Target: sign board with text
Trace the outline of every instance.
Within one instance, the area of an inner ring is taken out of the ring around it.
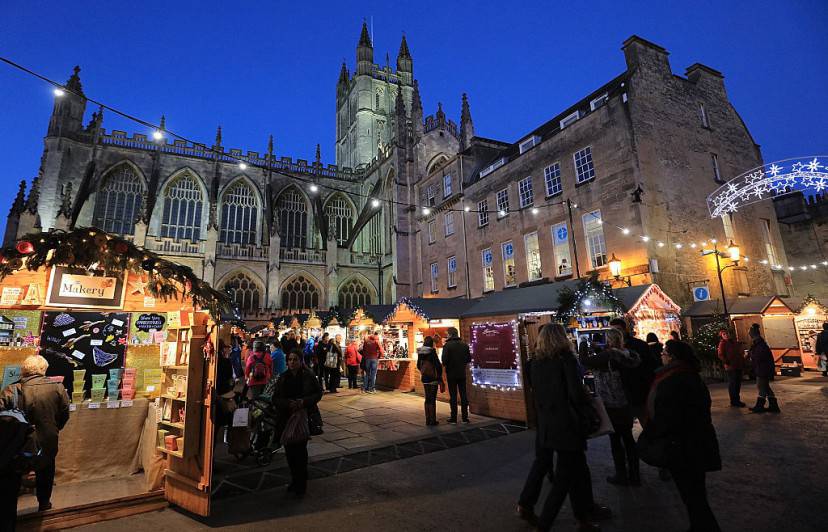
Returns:
[[[46,306],[53,306],[79,308],[119,309],[123,307],[126,283],[123,275],[119,276],[91,275],[84,271],[72,270],[65,267],[56,266],[51,271],[46,301]]]
[[[517,387],[521,386],[517,355],[515,326],[511,323],[492,323],[490,324],[476,324],[471,326],[472,377],[474,384],[486,386]]]

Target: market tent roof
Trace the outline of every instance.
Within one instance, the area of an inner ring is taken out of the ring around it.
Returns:
[[[394,310],[396,305],[366,305],[362,307],[364,314],[371,318],[376,323],[382,323]]]
[[[453,298],[404,298],[399,303],[409,303],[420,310],[426,319],[459,319],[466,310],[478,303],[479,299]]]
[[[774,302],[778,302],[790,310],[792,305],[776,296],[754,296],[731,299],[727,300],[729,314],[763,314]],[[684,313],[685,316],[696,317],[704,317],[724,313],[724,309],[720,300],[715,300],[699,301],[690,306]]]
[[[652,285],[653,284],[644,284],[642,285],[637,285],[629,287],[625,287],[613,290],[614,293],[626,309],[632,309],[636,304]]]
[[[532,312],[556,311],[559,305],[558,298],[561,291],[567,288],[575,290],[579,284],[580,280],[568,280],[559,282],[542,284],[523,288],[511,288],[489,294],[462,313],[462,317],[507,315]]]

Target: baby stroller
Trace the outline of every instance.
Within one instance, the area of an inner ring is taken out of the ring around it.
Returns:
[[[276,379],[272,379],[267,385],[260,396],[250,401],[250,437],[251,449],[258,465],[263,466],[271,463],[274,455],[281,446],[277,433],[277,422],[278,412],[271,401],[275,387]]]

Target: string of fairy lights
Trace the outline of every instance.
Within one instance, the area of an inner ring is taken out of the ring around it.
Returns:
[[[720,241],[716,238],[705,238],[695,241],[674,241],[668,244],[677,250],[695,251],[700,253],[710,246],[719,251],[725,253],[725,257],[731,255],[729,249],[733,243],[732,241]],[[663,240],[654,240],[651,236],[633,233],[631,229],[603,221],[600,216],[591,211],[580,208],[576,203],[572,206],[597,220],[598,225],[613,227],[618,230],[623,236],[636,239],[645,244],[652,242],[659,248],[664,248],[669,245]],[[816,270],[821,267],[828,267],[828,260],[798,266],[788,265],[787,267],[778,262],[772,262],[768,259],[761,259],[756,262],[773,270],[790,272]],[[752,262],[750,257],[738,253],[738,260],[748,263]],[[675,231],[682,234],[687,231]]]
[[[73,94],[120,116],[150,129],[153,140],[160,143],[169,137],[202,147],[206,151],[234,161],[243,172],[252,167],[284,176],[306,185],[311,194],[317,194],[321,189],[353,195],[364,198],[374,209],[378,209],[384,203],[406,208],[414,211],[419,210],[422,217],[427,217],[436,212],[457,212],[483,214],[493,212],[488,209],[476,209],[461,203],[461,207],[445,207],[423,206],[387,198],[379,198],[373,195],[344,188],[279,169],[252,162],[238,155],[196,141],[168,129],[162,124],[156,124],[133,115],[89,96],[75,92],[67,86],[7,58],[0,56],[0,61],[14,68],[51,85],[55,96],[60,98],[68,93]],[[652,242],[659,248],[668,247],[667,243],[645,234],[634,234],[630,228],[605,222],[600,216],[579,206],[575,203],[569,203],[573,208],[595,218],[600,225],[614,227],[624,236],[636,239],[645,244]],[[795,266],[791,265],[785,266],[778,262],[771,262],[770,258],[755,261],[774,270],[800,271],[817,270],[820,266],[828,268],[828,260]],[[511,213],[528,212],[537,216],[542,208],[564,205],[566,201],[562,200],[530,205],[517,209],[500,207],[495,211],[500,219]],[[698,241],[674,242],[670,244],[675,250],[703,251],[709,244],[718,250],[719,241],[715,238],[705,238]],[[752,262],[749,256],[740,255],[739,259],[746,263]],[[722,242],[726,249],[730,242]]]

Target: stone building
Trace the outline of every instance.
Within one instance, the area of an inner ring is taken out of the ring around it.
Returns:
[[[272,136],[264,153],[224,147],[220,126],[211,147],[166,137],[163,116],[160,130],[150,135],[104,130],[104,110],[94,111],[85,126],[87,106],[77,66],[61,93],[56,94],[38,174],[27,195],[24,182],[9,214],[5,243],[31,231],[93,226],[130,238],[137,244],[190,267],[217,288],[229,290],[247,317],[266,319],[271,309],[301,310],[392,301],[402,295],[417,295],[411,273],[417,269],[414,211],[406,206],[414,202],[413,185],[430,165],[456,155],[462,143],[461,130],[438,108],[435,115],[424,118],[412,58],[405,36],[400,44],[396,70],[373,63],[373,45],[364,23],[357,47],[357,63],[352,76],[343,62],[336,89],[337,113],[336,165],[322,165],[319,145],[313,162],[276,155]],[[466,135],[472,134],[468,117]]]
[[[701,249],[725,249],[732,240],[750,260],[722,272],[727,298],[755,294],[788,293],[783,274],[759,263],[767,257],[771,264],[786,264],[784,246],[771,202],[754,205],[720,219],[710,219],[705,197],[730,178],[762,164],[761,151],[728,98],[721,73],[698,63],[688,67],[684,77],[672,73],[666,49],[633,35],[622,44],[627,70],[513,143],[479,137],[465,140],[460,153],[427,170],[417,185],[417,198],[424,207],[416,215],[421,228],[417,244],[419,292],[435,296],[478,296],[492,290],[583,275],[593,270],[610,280],[609,263],[613,256],[621,260],[622,273],[616,283],[657,283],[680,305],[692,302],[691,287],[708,285],[712,298],[720,297],[714,255],[701,256]]]
[[[812,295],[825,302],[828,298],[828,198],[825,194],[805,196],[801,191],[774,198],[774,205],[782,237],[785,243],[788,258],[795,267],[790,273],[796,293],[800,296]]]

